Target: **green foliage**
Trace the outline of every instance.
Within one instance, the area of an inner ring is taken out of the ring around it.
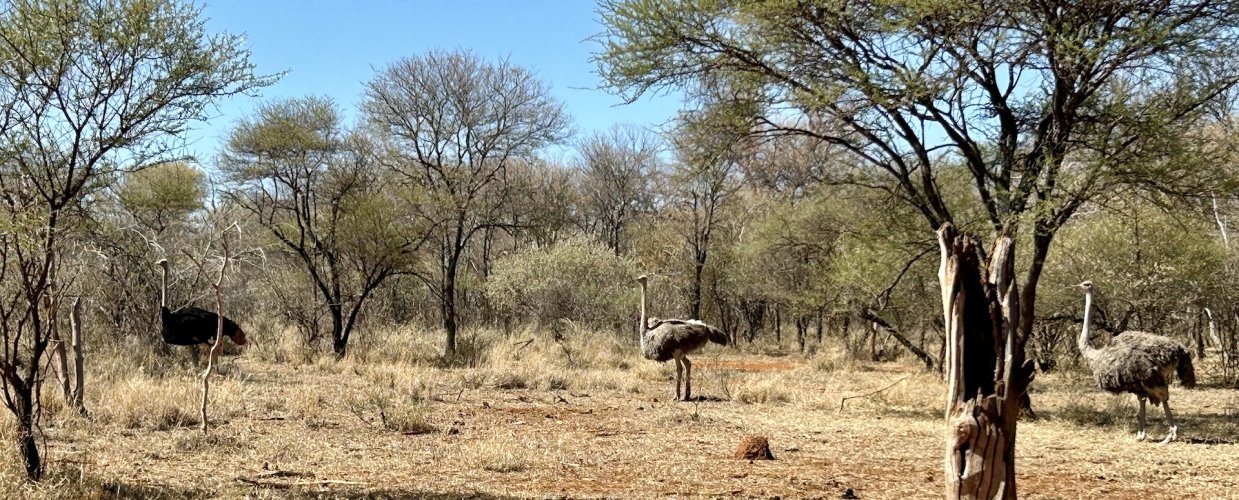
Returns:
[[[836,216],[831,201],[825,197],[816,197],[795,203],[781,203],[753,224],[739,253],[746,279],[741,294],[753,297],[762,297],[771,302],[790,306],[794,314],[806,314],[817,310],[837,296],[835,284],[829,275],[838,252],[842,226]]]
[[[1204,305],[1222,306],[1229,295],[1227,252],[1213,222],[1197,213],[1180,210],[1168,211],[1140,200],[1134,200],[1106,211],[1079,217],[1061,233],[1059,243],[1063,251],[1049,265],[1045,275],[1050,293],[1043,299],[1049,311],[1061,311],[1074,317],[1082,314],[1082,296],[1069,286],[1085,280],[1093,281],[1098,291],[1096,307],[1102,312],[1105,326],[1170,334],[1185,330],[1195,319],[1179,313]]]
[[[387,280],[410,269],[422,244],[431,236],[428,229],[416,212],[420,191],[401,192],[391,188],[390,174],[379,167],[381,152],[368,137],[343,129],[340,109],[330,100],[312,97],[271,102],[260,107],[254,118],[241,121],[232,132],[221,167],[231,183],[227,198],[245,208],[269,233],[290,264],[300,268],[330,320],[334,352],[343,354],[366,299]],[[307,310],[293,298],[284,296],[285,313],[300,319],[302,330],[309,333],[317,332],[317,315]]]
[[[637,302],[635,265],[629,258],[617,256],[605,245],[589,237],[574,237],[548,247],[524,250],[498,259],[485,290],[486,295],[497,310],[509,316],[549,324],[562,318],[570,319],[582,326],[615,326],[623,324],[633,317]]]
[[[159,165],[127,174],[117,191],[118,199],[127,212],[146,227],[160,233],[174,222],[184,222],[189,213],[202,208],[206,193],[206,180],[203,172],[182,162],[173,162]]]

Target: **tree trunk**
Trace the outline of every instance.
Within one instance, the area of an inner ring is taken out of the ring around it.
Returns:
[[[1022,344],[1015,329],[1020,326],[1022,298],[1015,280],[1014,240],[1007,234],[1000,235],[992,250],[988,267],[982,262],[976,241],[967,236],[959,235],[948,222],[939,231],[941,262],[939,273],[944,311],[948,397],[945,418],[948,429],[945,448],[946,495],[948,499],[1016,499],[1015,466],[1016,426],[1020,403],[1030,375],[1027,364],[1013,367],[1022,357]]]
[[[34,481],[40,480],[44,471],[44,467],[37,444],[34,420],[35,420],[32,393],[32,388],[25,383],[14,387],[17,397],[19,433],[18,438],[18,446],[28,477]]]
[[[84,360],[84,343],[81,331],[82,326],[81,319],[81,297],[76,297],[70,313],[71,345],[74,355],[74,374],[75,378],[73,390],[70,395],[70,404],[83,416],[88,414],[84,404],[84,381],[85,377]]]
[[[823,313],[820,309],[816,316],[816,339],[820,349],[823,338],[823,328],[824,324]]]
[[[47,298],[49,315],[52,319],[49,323],[49,336],[53,349],[52,353],[59,382],[66,402],[71,402],[73,397],[68,363],[66,346],[60,334],[59,324],[56,320],[59,298],[55,298],[50,294],[44,297]]]
[[[35,433],[35,411],[33,395],[33,387],[17,373],[13,366],[9,366],[3,375],[8,385],[8,395],[13,399],[11,408],[16,418],[18,434],[16,443],[29,479],[33,481],[40,480],[44,471]]]
[[[775,325],[776,343],[781,344],[781,329],[782,325],[781,310],[781,306],[775,306]]]
[[[702,279],[705,261],[705,252],[700,252],[695,263],[694,274],[694,278],[691,290],[691,306],[690,319],[701,319],[701,311],[703,290]]]
[[[333,352],[336,356],[342,357],[346,354],[347,344],[347,338],[344,334],[343,315],[342,306],[337,298],[328,308],[332,318]]]
[[[456,313],[456,260],[451,258],[444,280],[441,301],[441,312],[445,337],[444,355],[450,357],[457,353],[457,344],[456,340],[458,327]]]
[[[1206,316],[1209,338],[1219,350],[1222,361],[1223,380],[1229,381],[1230,377],[1230,362],[1228,346],[1223,343],[1222,338],[1218,335],[1216,322],[1211,309],[1207,307],[1203,307],[1202,309]]]
[[[870,361],[875,362],[879,361],[879,357],[877,349],[877,342],[876,342],[879,332],[877,323],[870,321],[867,336]]]
[[[1197,359],[1204,359],[1206,355],[1204,329],[1204,319],[1202,314],[1195,315],[1196,319],[1192,326],[1193,330],[1193,337],[1195,341]]]
[[[807,335],[809,324],[809,318],[806,316],[800,316],[795,321],[797,332],[797,338],[799,350],[800,353],[805,353]]]
[[[747,329],[746,336],[749,343],[753,342],[764,323],[766,308],[765,302],[759,301],[755,303],[741,298],[740,306],[745,316],[745,320],[747,324]]]

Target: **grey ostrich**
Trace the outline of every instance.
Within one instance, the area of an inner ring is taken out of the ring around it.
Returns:
[[[680,387],[682,377],[684,381],[683,401],[691,399],[691,363],[686,356],[698,350],[709,341],[725,346],[729,339],[721,330],[697,320],[690,320],[647,318],[647,298],[646,293],[647,277],[643,275],[636,279],[640,283],[641,303],[639,330],[641,351],[646,359],[662,362],[674,359],[676,364],[675,399],[681,399]]]
[[[1078,340],[1078,346],[1092,372],[1099,388],[1115,394],[1129,392],[1136,395],[1139,401],[1137,440],[1145,440],[1145,414],[1146,398],[1154,405],[1162,404],[1165,414],[1169,431],[1163,443],[1177,439],[1177,427],[1168,403],[1168,385],[1170,379],[1176,372],[1183,386],[1189,389],[1195,385],[1195,375],[1191,359],[1187,349],[1182,343],[1166,337],[1142,332],[1127,331],[1113,337],[1107,346],[1094,349],[1089,342],[1089,328],[1094,285],[1088,280],[1075,286],[1085,291],[1085,305],[1082,331]]]

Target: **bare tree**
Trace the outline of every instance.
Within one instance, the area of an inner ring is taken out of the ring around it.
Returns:
[[[618,255],[628,248],[627,227],[644,213],[651,211],[654,197],[652,179],[663,167],[659,156],[663,146],[657,134],[631,125],[616,125],[606,132],[597,132],[578,142],[579,165],[582,196],[582,224],[585,231],[599,237]]]
[[[678,160],[671,178],[670,196],[674,203],[672,210],[680,213],[687,219],[683,231],[686,245],[691,251],[693,271],[689,292],[690,318],[700,319],[702,314],[704,273],[712,248],[712,240],[722,224],[723,206],[743,186],[739,177],[741,164],[751,157],[747,142],[714,121],[716,108],[707,105],[705,109],[692,113],[684,113],[673,141]]]
[[[219,257],[220,263],[216,278],[211,284],[215,301],[216,329],[214,339],[209,350],[207,365],[202,375],[202,396],[200,402],[201,429],[204,433],[208,432],[209,426],[208,412],[210,377],[215,372],[215,361],[224,336],[225,322],[227,320],[223,306],[223,285],[233,257],[232,250],[228,238],[231,231],[235,229],[239,230],[239,226],[234,223],[219,232],[219,237],[212,240],[210,246],[218,245],[220,253]],[[205,259],[199,259],[186,251],[187,256],[193,261],[200,274],[205,274],[208,270],[209,261]]]
[[[502,209],[511,196],[506,172],[513,161],[531,159],[540,147],[564,140],[568,124],[568,114],[532,72],[503,60],[491,64],[471,53],[431,51],[425,55],[402,59],[384,68],[367,85],[363,109],[368,120],[388,140],[396,155],[390,166],[416,190],[423,191],[435,202],[430,217],[441,225],[435,279],[429,280],[433,292],[438,296],[445,335],[445,354],[455,355],[458,326],[458,281],[463,254],[471,239],[484,229],[503,226]]]

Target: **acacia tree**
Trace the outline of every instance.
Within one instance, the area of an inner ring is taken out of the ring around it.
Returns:
[[[293,260],[299,263],[315,290],[320,303],[330,314],[333,352],[344,355],[358,317],[370,295],[389,278],[408,272],[414,255],[430,237],[419,215],[395,197],[394,190],[385,189],[377,158],[365,138],[343,129],[339,110],[330,100],[309,97],[272,102],[258,108],[255,118],[242,120],[232,132],[220,165],[233,187],[226,195],[255,216]]]
[[[190,213],[203,208],[207,190],[206,176],[203,171],[183,162],[171,162],[127,174],[115,189],[116,199],[123,210],[140,226],[157,235],[163,233],[176,224],[184,222]]]
[[[891,0],[849,1],[725,2],[602,0],[600,11],[606,27],[598,60],[600,73],[614,90],[633,100],[649,90],[690,85],[703,80],[741,81],[761,89],[755,133],[802,134],[842,148],[869,174],[868,185],[890,192],[919,213],[928,227],[939,230],[942,263],[940,275],[947,332],[949,381],[946,456],[947,497],[1015,498],[1016,415],[1031,372],[1024,363],[1024,346],[1032,329],[1037,286],[1055,234],[1088,200],[1146,188],[1178,194],[1200,193],[1218,179],[1190,157],[1204,150],[1198,130],[1211,104],[1239,81],[1239,3],[1221,0],[1076,2],[1063,0],[910,2]],[[971,177],[972,195],[985,212],[982,225],[958,219],[937,180],[942,164],[963,164]],[[1022,279],[1015,276],[1016,240],[1031,253],[1021,258]]]
[[[511,186],[510,204],[506,216],[516,230],[511,232],[511,251],[521,250],[523,240],[536,247],[547,247],[573,234],[579,223],[577,211],[581,197],[578,188],[579,173],[572,169],[547,161],[516,162],[508,173],[508,180]]]
[[[427,280],[440,302],[440,312],[446,334],[445,355],[455,355],[458,324],[458,280],[463,255],[472,238],[481,231],[507,225],[502,215],[510,196],[507,171],[513,161],[532,159],[538,148],[564,140],[568,124],[568,114],[532,72],[503,60],[491,64],[471,53],[433,51],[421,56],[401,59],[382,70],[368,83],[362,109],[369,123],[390,142],[394,157],[389,166],[406,180],[413,189],[426,193],[433,200],[432,219],[441,226],[434,279]]]
[[[208,35],[198,7],[173,1],[125,0],[10,0],[0,3],[0,102],[5,133],[0,134],[0,188],[4,221],[0,226],[0,334],[3,338],[0,369],[6,407],[16,416],[19,449],[29,478],[40,479],[44,470],[36,439],[41,370],[58,314],[56,307],[65,290],[56,277],[69,241],[78,229],[78,210],[94,191],[112,182],[116,173],[172,159],[173,145],[190,120],[203,118],[207,107],[222,96],[245,92],[271,82],[254,75],[246,52],[235,35]]]

